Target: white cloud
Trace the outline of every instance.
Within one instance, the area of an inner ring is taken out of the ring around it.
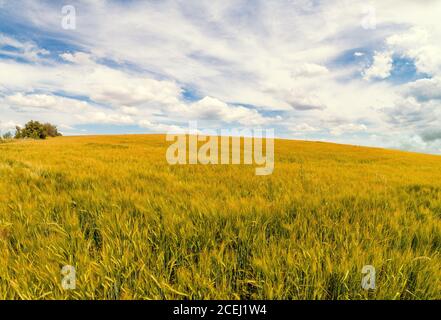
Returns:
[[[414,60],[415,65],[419,72],[435,75],[441,71],[441,49],[437,42],[439,41],[439,37],[434,36],[433,31],[429,31],[428,29],[419,27],[414,27],[405,32],[393,35],[386,39],[386,43],[395,51]]]
[[[106,112],[96,111],[94,112],[89,112],[75,115],[78,120],[83,124],[94,123],[104,124],[127,125],[134,124],[135,122],[132,117],[112,112]]]
[[[229,123],[235,122],[244,125],[263,125],[274,119],[263,117],[258,111],[241,106],[233,106],[212,97],[207,96],[197,102],[187,105],[181,104],[171,110],[190,120],[202,120],[217,121]]]
[[[147,104],[158,106],[179,103],[182,89],[173,81],[163,80],[157,80],[149,77],[114,69],[95,62],[89,57],[76,54],[68,57],[76,63],[72,65],[38,65],[22,64],[11,61],[0,61],[0,69],[6,72],[0,72],[0,89],[3,85],[7,91],[56,91],[67,92],[71,95],[87,97],[97,103],[113,107],[128,106],[133,106],[141,104]]]
[[[347,124],[343,124],[335,127],[330,130],[330,132],[332,135],[339,136],[345,133],[352,133],[363,132],[367,130],[367,127],[363,124],[356,124],[351,123]]]
[[[64,124],[59,124],[57,127],[62,130],[75,130],[75,128],[71,126]]]
[[[82,111],[87,109],[88,105],[86,102],[68,98],[45,94],[31,94],[17,93],[12,95],[4,97],[4,103],[9,106],[20,110],[39,109],[47,109],[61,111],[69,113],[74,112]]]
[[[18,124],[12,121],[0,121],[0,133],[3,133],[10,132],[14,131],[16,126],[18,126]]]
[[[145,128],[151,131],[159,133],[165,133],[170,134],[174,133],[179,134],[183,134],[188,133],[188,128],[180,127],[182,126],[164,124],[160,123],[155,123],[149,120],[143,119],[145,120],[141,120],[137,123],[143,128]]]
[[[40,48],[34,43],[29,41],[21,42],[16,39],[0,33],[0,54],[10,57],[17,58],[21,58],[28,61],[37,62],[42,60],[45,56],[49,54],[49,51]],[[7,50],[8,47],[15,50]]]
[[[375,52],[372,65],[363,71],[363,75],[364,79],[368,80],[377,79],[384,79],[390,76],[392,69],[393,63],[392,52]]]
[[[325,75],[329,73],[329,69],[324,66],[312,63],[301,63],[301,64],[294,66],[292,73],[293,77],[312,77],[316,76]]]
[[[123,106],[122,105],[121,110],[124,114],[131,115],[133,115],[134,116],[139,114],[140,113],[139,109],[135,107]]]
[[[60,54],[60,57],[64,60],[73,63],[83,65],[85,65],[93,63],[93,59],[92,59],[91,55],[83,52],[80,52],[70,53],[67,52],[65,53]]]
[[[295,133],[302,133],[315,132],[320,130],[306,123],[301,123],[289,129]]]

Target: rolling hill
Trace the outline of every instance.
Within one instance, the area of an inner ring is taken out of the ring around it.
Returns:
[[[253,165],[169,165],[164,158],[168,144],[162,135],[62,137],[39,141],[16,141],[0,145],[0,298],[79,299],[331,299],[441,299],[441,157],[388,150],[315,142],[279,140],[275,141],[275,167],[272,175],[256,177]],[[73,265],[76,271],[76,290],[62,290],[60,269],[65,265]],[[376,290],[365,291],[361,286],[362,267],[370,264],[376,269]]]

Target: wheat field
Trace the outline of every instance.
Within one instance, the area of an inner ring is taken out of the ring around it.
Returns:
[[[167,144],[162,135],[128,135],[118,136],[61,137],[40,141],[16,141],[0,144],[0,299],[441,299],[441,157],[403,152],[324,143],[280,140],[275,141],[275,168],[272,175],[256,176],[252,165],[169,165],[165,159]],[[60,269],[65,265],[75,266],[77,279],[75,290],[63,290]],[[361,286],[363,265],[373,265],[376,270],[376,290],[365,291]]]

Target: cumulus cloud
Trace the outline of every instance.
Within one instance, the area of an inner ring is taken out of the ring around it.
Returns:
[[[302,63],[300,64],[295,66],[293,69],[292,73],[293,77],[313,77],[323,75],[325,75],[329,73],[329,69],[324,66],[312,63]]]
[[[437,129],[438,130],[428,130],[421,133],[420,135],[424,142],[431,142],[439,140],[441,140],[441,130]]]
[[[94,123],[105,124],[114,124],[118,125],[127,124],[134,124],[135,122],[131,116],[125,115],[117,114],[119,113],[109,112],[96,111],[94,112],[88,112],[74,115],[82,124]]]
[[[386,39],[386,43],[396,52],[412,59],[415,63],[416,68],[423,73],[434,75],[441,71],[441,48],[436,43],[440,40],[433,34],[434,30],[430,30],[417,26],[405,32],[393,35]]]
[[[121,108],[122,113],[135,116],[136,115],[140,113],[139,109],[135,107],[123,106]]]
[[[391,147],[399,149],[425,153],[441,153],[441,140],[437,139],[433,140],[424,140],[420,135],[414,134],[405,135],[400,137],[397,142],[391,145]]]
[[[347,124],[343,124],[335,127],[330,130],[331,135],[339,136],[346,133],[352,133],[363,132],[367,130],[367,126],[363,124],[359,124],[349,123]]]
[[[181,126],[165,124],[152,122],[152,121],[143,119],[145,120],[140,120],[138,124],[143,128],[149,129],[151,131],[160,133],[164,133],[173,134],[171,133],[182,134],[189,133],[187,128],[181,127]]]
[[[12,108],[22,111],[32,109],[47,109],[61,111],[69,113],[81,111],[87,109],[88,105],[86,102],[76,100],[63,97],[46,94],[31,94],[18,93],[11,95],[4,98],[4,103]]]
[[[229,123],[233,123],[235,122],[242,125],[262,125],[268,123],[272,118],[262,116],[257,110],[248,108],[241,106],[235,106],[231,105],[212,97],[208,96],[194,103],[186,105],[182,104],[172,109],[188,119],[197,120],[207,120],[224,122]]]
[[[302,123],[300,124],[299,124],[289,128],[292,132],[297,133],[307,133],[319,131],[320,130],[306,123]]]
[[[419,101],[413,97],[408,97],[406,98],[401,98],[396,101],[393,106],[385,108],[381,111],[385,114],[388,123],[393,130],[394,131],[401,131],[404,136],[410,134],[420,136],[420,132],[426,132],[428,128],[440,127],[441,123],[441,111],[439,107],[439,103],[435,101],[431,101],[423,102]]]
[[[390,76],[392,68],[393,63],[392,52],[376,52],[373,58],[373,63],[368,68],[363,71],[363,75],[364,79],[368,80],[377,79],[384,79]]]
[[[64,60],[68,62],[74,63],[76,64],[85,65],[93,63],[93,59],[92,59],[91,55],[83,52],[76,52],[72,53],[66,52],[59,55]]]
[[[287,101],[293,109],[300,111],[317,110],[322,110],[326,108],[321,98],[317,94],[308,92],[296,91],[293,90],[287,97]]]
[[[420,79],[405,85],[403,90],[405,94],[415,97],[417,100],[422,101],[437,100],[441,100],[441,77],[434,77],[436,78],[424,79]]]
[[[73,65],[32,65],[0,60],[0,68],[6,72],[0,72],[0,89],[3,84],[7,91],[30,91],[29,87],[34,91],[45,91],[66,92],[72,95],[86,97],[96,103],[117,108],[123,106],[134,106],[142,104],[153,106],[160,106],[179,103],[183,89],[173,81],[167,80],[158,80],[147,76],[115,69],[97,63],[88,55],[84,56],[80,53],[70,54],[65,58],[71,61]],[[33,96],[34,100],[43,99],[44,97]]]

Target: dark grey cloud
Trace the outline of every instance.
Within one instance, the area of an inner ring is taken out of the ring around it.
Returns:
[[[386,117],[386,121],[391,124],[395,126],[406,127],[406,128],[415,127],[423,127],[435,120],[434,109],[432,105],[421,103],[412,97],[406,99],[402,98],[396,101],[394,106],[382,108],[381,111]]]
[[[441,79],[437,78],[427,78],[423,79],[420,79],[407,85],[404,91],[409,96],[413,96],[417,100],[423,102],[434,100],[441,100]]]
[[[299,93],[301,94],[292,95],[287,99],[287,103],[294,109],[298,111],[319,110],[324,110],[326,107],[324,103],[322,101],[318,96],[314,94],[304,93]]]
[[[431,142],[439,140],[441,140],[441,130],[439,129],[437,130],[429,130],[421,133],[420,136],[424,142]]]
[[[300,111],[317,110],[321,110],[325,109],[325,106],[321,105],[307,104],[302,103],[290,102],[290,104],[295,110]]]

